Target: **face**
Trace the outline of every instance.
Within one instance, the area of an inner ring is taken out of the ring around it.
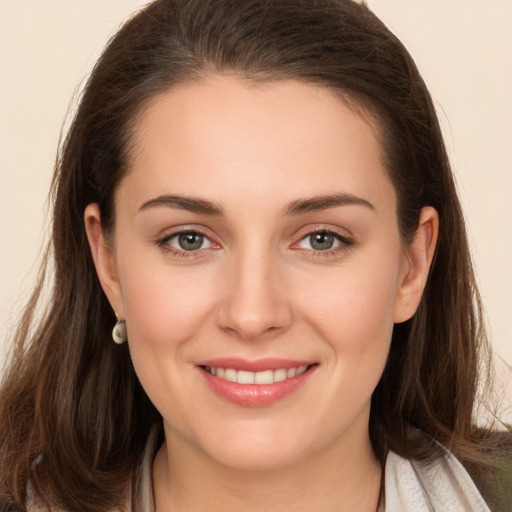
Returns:
[[[156,98],[142,116],[134,135],[131,165],[116,193],[116,229],[109,244],[102,242],[99,214],[93,204],[85,214],[100,279],[116,313],[126,320],[130,352],[141,383],[163,417],[168,445],[232,467],[249,468],[279,467],[367,443],[370,400],[385,365],[394,323],[411,317],[421,294],[421,285],[416,286],[415,252],[401,243],[396,216],[397,202],[394,189],[385,172],[376,130],[372,121],[357,114],[327,89],[292,81],[256,85],[233,77],[213,76],[192,84],[176,87]]]

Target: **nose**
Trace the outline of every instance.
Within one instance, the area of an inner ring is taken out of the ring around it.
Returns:
[[[284,283],[284,276],[280,264],[267,255],[253,253],[242,255],[233,261],[229,270],[229,275],[223,283],[223,299],[218,310],[218,323],[221,328],[245,340],[255,340],[269,337],[285,331],[292,322],[292,308]]]

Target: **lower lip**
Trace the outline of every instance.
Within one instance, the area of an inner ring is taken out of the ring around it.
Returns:
[[[223,398],[235,404],[250,407],[261,407],[270,405],[292,394],[304,385],[315,370],[317,365],[311,366],[301,375],[268,385],[242,384],[231,382],[221,378],[212,375],[203,369],[199,368],[210,388],[217,394]]]

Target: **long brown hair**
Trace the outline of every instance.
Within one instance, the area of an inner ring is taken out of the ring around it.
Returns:
[[[375,453],[383,463],[389,448],[406,457],[430,460],[436,453],[430,438],[438,440],[467,462],[483,462],[482,444],[476,440],[472,414],[481,374],[479,361],[487,359],[488,350],[461,210],[433,103],[412,59],[402,44],[364,5],[348,0],[156,0],[128,21],[110,42],[90,76],[71,127],[61,147],[52,187],[53,231],[50,250],[53,257],[53,290],[43,318],[34,321],[44,275],[29,302],[15,339],[13,356],[0,392],[0,502],[24,507],[29,487],[49,506],[59,506],[69,511],[102,512],[121,506],[151,427],[160,417],[136,379],[127,347],[113,345],[110,334],[115,318],[96,278],[83,223],[83,211],[89,203],[99,203],[104,230],[115,229],[114,194],[129,161],[131,132],[147,102],[177,83],[190,82],[212,72],[228,72],[256,81],[295,79],[332,89],[350,104],[369,112],[379,124],[386,169],[398,195],[398,220],[404,242],[413,240],[422,206],[433,206],[440,216],[440,233],[436,255],[420,307],[412,320],[395,326],[388,363],[372,399],[370,433]]]

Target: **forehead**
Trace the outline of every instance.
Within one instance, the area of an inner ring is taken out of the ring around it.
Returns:
[[[126,180],[135,182],[138,196],[150,196],[160,192],[196,195],[204,193],[221,202],[230,198],[259,198],[271,191],[283,200],[293,200],[297,196],[326,194],[334,191],[376,196],[388,188],[394,201],[394,192],[385,172],[376,122],[362,109],[355,109],[328,88],[295,81],[257,83],[232,76],[215,75],[196,82],[176,86],[155,98],[140,116],[134,131],[129,169]]]

